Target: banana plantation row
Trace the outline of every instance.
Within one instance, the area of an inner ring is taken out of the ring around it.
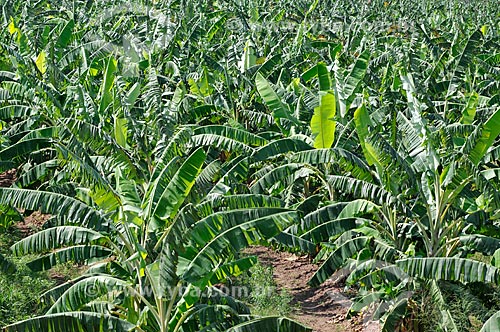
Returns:
[[[424,331],[422,313],[428,302],[434,310],[432,331],[498,331],[500,327],[500,302],[480,295],[497,291],[500,280],[500,161],[500,34],[500,11],[495,1],[401,1],[211,0],[94,0],[4,0],[0,19],[0,171],[16,170],[16,180],[9,188],[0,188],[0,232],[5,232],[31,210],[50,215],[43,229],[16,242],[0,256],[2,274],[15,274],[17,257],[30,257],[27,267],[34,271],[45,271],[69,261],[87,266],[77,277],[40,294],[41,315],[22,321],[5,321],[5,331],[310,331],[291,318],[254,316],[246,304],[213,287],[249,270],[258,260],[241,254],[241,250],[253,244],[271,244],[283,250],[309,254],[321,267],[310,276],[309,285],[319,286],[339,270],[348,271],[345,284],[358,292],[350,311],[353,315],[371,306],[384,331]],[[450,304],[458,293],[483,308],[473,313],[475,320],[464,321]]]

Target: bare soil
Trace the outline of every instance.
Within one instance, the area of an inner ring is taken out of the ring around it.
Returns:
[[[16,179],[16,169],[13,169],[0,173],[0,187],[10,187]]]
[[[51,215],[43,214],[39,211],[35,211],[23,218],[24,220],[15,224],[14,226],[20,233],[21,237],[25,237],[30,235],[41,229],[47,220],[50,219]],[[11,187],[16,180],[17,179],[16,174],[17,173],[16,169],[11,169],[0,174],[0,187]],[[19,213],[25,214],[26,210],[18,209]]]
[[[47,214],[44,214],[39,211],[34,211],[29,215],[25,217],[23,221],[16,223],[15,226],[18,230],[23,238],[33,234],[42,229],[47,220],[51,218],[51,215]]]
[[[320,286],[315,288],[310,287],[307,282],[318,268],[318,265],[312,263],[308,256],[298,256],[290,253],[277,251],[267,247],[256,246],[246,249],[245,253],[257,256],[262,265],[273,266],[273,276],[278,287],[287,289],[293,297],[291,305],[297,308],[293,313],[293,318],[311,328],[316,332],[355,331],[375,332],[379,330],[378,324],[374,323],[367,326],[362,324],[360,317],[350,319],[346,318],[350,304],[349,295],[344,292],[344,285],[338,284],[331,280],[327,281]]]

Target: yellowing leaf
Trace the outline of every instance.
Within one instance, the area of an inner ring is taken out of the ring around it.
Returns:
[[[18,30],[15,25],[13,20],[11,20],[8,26],[8,31],[12,36],[15,32],[19,31]]]
[[[260,57],[256,59],[256,63],[257,65],[265,63],[266,59],[266,57]]]
[[[483,36],[487,36],[486,35],[488,31],[488,25],[483,25],[480,29],[481,33],[482,31]]]
[[[41,52],[40,53],[35,61],[35,63],[38,69],[43,76],[47,70],[47,55],[45,51],[44,50]]]
[[[89,74],[92,76],[97,76],[99,73],[99,69],[95,68],[91,68],[93,67],[89,68]]]

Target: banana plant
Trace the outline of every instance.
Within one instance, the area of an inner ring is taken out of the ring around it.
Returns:
[[[50,314],[8,326],[7,330],[85,330],[101,326],[103,330],[173,331],[222,330],[303,330],[291,320],[273,317],[252,317],[244,306],[213,286],[251,266],[256,259],[238,256],[239,248],[268,239],[286,249],[307,251],[322,265],[309,283],[317,285],[336,273],[348,271],[347,284],[361,289],[352,311],[374,303],[385,330],[395,330],[413,305],[408,293],[428,286],[442,314],[442,329],[457,330],[439,287],[446,281],[497,283],[497,268],[468,258],[473,251],[498,258],[499,241],[495,237],[499,212],[499,70],[497,9],[492,1],[478,3],[460,1],[414,2],[408,0],[359,2],[279,1],[269,5],[260,0],[240,2],[180,1],[32,1],[5,0],[0,6],[0,171],[16,168],[19,179],[12,188],[0,188],[2,210],[19,217],[10,206],[54,214],[46,229],[12,246],[13,254],[40,253],[28,266],[39,271],[67,261],[91,264],[84,275],[45,294]],[[496,329],[499,314],[492,316],[483,329]],[[13,267],[0,255],[0,270]]]
[[[175,170],[172,165],[177,165],[171,148],[167,147],[152,173],[152,177],[143,192],[133,180],[125,178],[119,168],[115,169],[116,185],[111,195],[97,197],[91,194],[86,198],[95,200],[89,205],[77,199],[54,193],[13,188],[1,189],[1,204],[32,209],[36,206],[46,213],[57,215],[64,224],[49,228],[24,239],[12,246],[13,254],[45,253],[27,264],[32,270],[46,270],[57,264],[70,261],[91,264],[86,273],[76,279],[54,288],[43,295],[50,306],[45,316],[35,318],[5,327],[7,331],[28,331],[38,326],[46,328],[61,326],[67,331],[93,325],[99,316],[102,328],[122,330],[163,331],[196,330],[207,321],[219,329],[239,328],[238,323],[250,329],[253,323],[272,331],[277,324],[285,329],[308,330],[297,323],[276,318],[248,320],[248,308],[212,287],[247,269],[256,262],[254,257],[236,259],[239,250],[249,245],[274,236],[297,219],[296,211],[274,207],[256,206],[253,197],[245,196],[232,199],[233,208],[219,210],[210,200],[203,203],[202,210],[195,204],[184,204],[200,173],[206,157],[202,147],[196,150]],[[143,193],[142,201],[139,192]]]

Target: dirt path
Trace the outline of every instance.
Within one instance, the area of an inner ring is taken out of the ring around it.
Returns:
[[[354,320],[345,319],[350,303],[348,296],[343,290],[343,285],[337,285],[332,281],[328,281],[316,288],[312,288],[307,285],[307,282],[316,270],[318,266],[310,262],[308,257],[304,256],[302,257],[292,254],[284,252],[278,252],[266,247],[256,246],[247,249],[245,252],[257,256],[262,264],[273,267],[273,275],[279,288],[287,288],[293,297],[292,305],[298,304],[298,308],[293,314],[293,318],[306,325],[312,328],[314,332],[359,331],[367,331],[374,332],[379,329],[374,326],[366,327]]]

